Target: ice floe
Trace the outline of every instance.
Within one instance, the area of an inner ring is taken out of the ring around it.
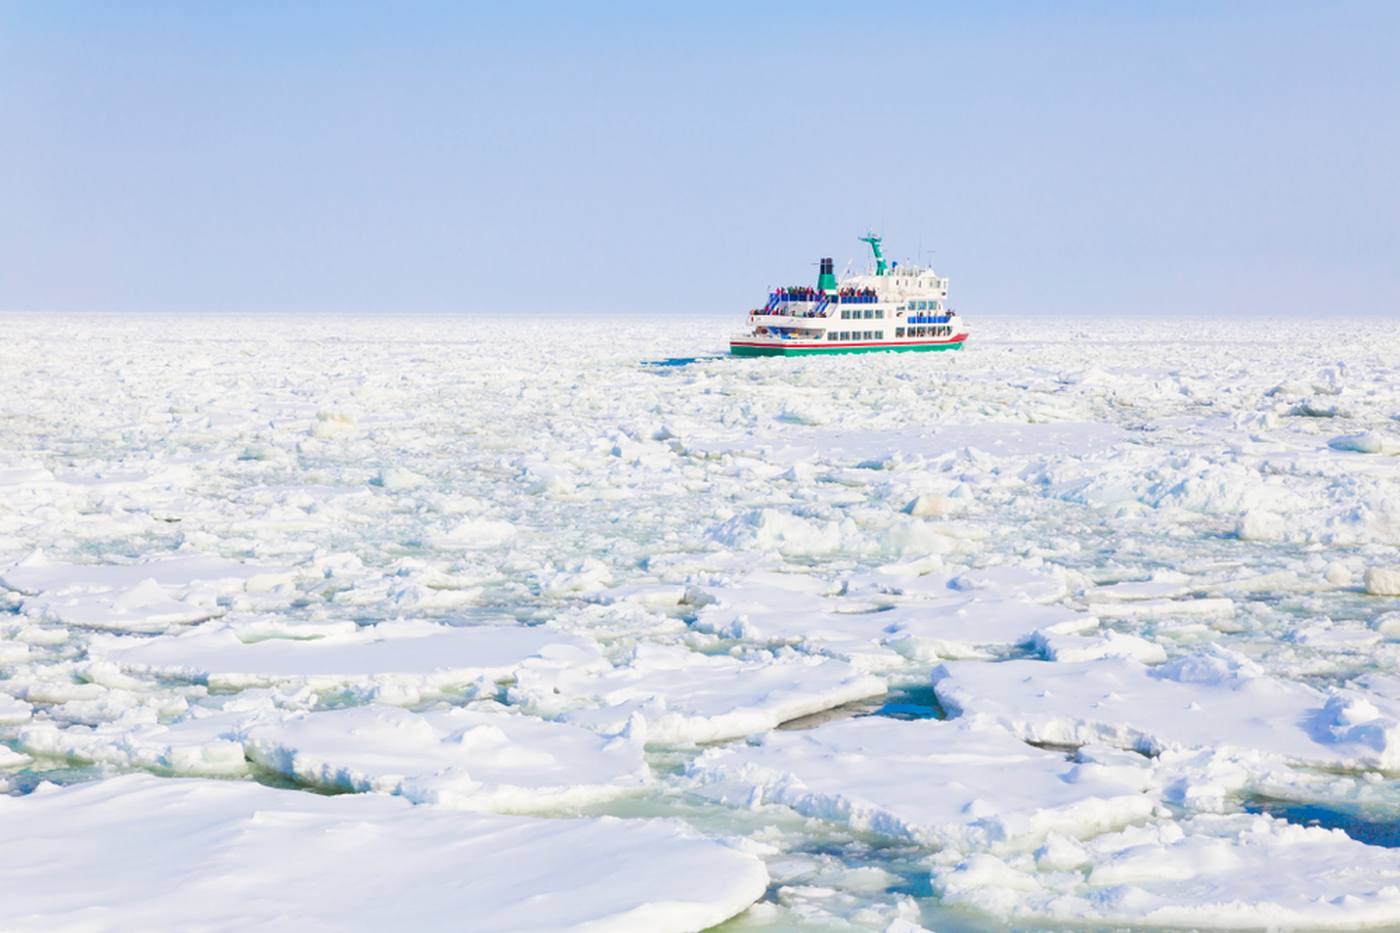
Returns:
[[[604,672],[557,665],[522,665],[509,696],[534,711],[608,734],[630,726],[651,744],[690,744],[730,739],[770,730],[784,722],[885,693],[886,683],[843,662],[825,658],[792,656],[747,661],[724,655],[705,655],[682,648],[639,645],[624,665]]]
[[[13,725],[26,722],[31,718],[32,708],[29,703],[4,693],[0,693],[0,725]]]
[[[528,659],[547,659],[563,664],[604,665],[592,642],[541,627],[492,625],[454,626],[429,623],[393,622],[306,638],[284,637],[244,641],[235,625],[212,623],[178,634],[143,639],[111,636],[92,640],[91,656],[111,661],[127,670],[193,680],[224,690],[293,683],[324,689],[350,688],[383,701],[415,703],[425,696],[507,679]]]
[[[45,787],[26,797],[0,797],[0,814],[10,843],[27,854],[0,877],[0,925],[9,930],[258,928],[265,929],[435,928],[466,922],[477,931],[533,930],[696,931],[737,914],[764,893],[768,878],[760,860],[666,821],[565,820],[450,812],[380,795],[327,796],[269,788],[249,782],[159,778],[135,775],[65,788]]]
[[[1079,662],[1010,661],[997,664],[949,662],[934,672],[936,694],[950,713],[1004,726],[1029,741],[1069,745],[1101,742],[1153,753],[1172,748],[1226,748],[1258,751],[1294,763],[1336,768],[1400,770],[1400,704],[1353,690],[1325,692],[1302,683],[1274,678],[1246,659],[1222,655],[1191,655],[1153,668],[1125,657]]]
[[[1039,632],[1083,633],[1098,629],[1098,619],[1080,612],[1027,598],[1063,590],[1063,582],[1017,579],[1017,584],[997,585],[1000,575],[983,573],[936,575],[929,581],[889,577],[877,584],[892,592],[883,592],[873,584],[844,596],[820,580],[793,574],[757,573],[731,584],[701,587],[695,628],[725,637],[766,645],[801,645],[873,670],[897,666],[909,660],[929,661],[941,658],[987,658],[1032,642]]]
[[[1181,822],[1165,822],[1126,829],[1082,842],[1055,836],[1035,853],[1006,856],[984,853],[933,871],[934,888],[946,903],[980,910],[1014,926],[1055,923],[1195,929],[1351,929],[1392,925],[1400,921],[1400,851],[1361,844],[1340,831],[1293,825],[1262,815],[1202,816]]]
[[[0,572],[0,584],[24,595],[19,611],[33,618],[84,627],[140,632],[159,631],[174,625],[198,622],[223,615],[220,599],[234,593],[265,590],[291,583],[295,576],[286,570],[212,557],[175,557],[134,564],[75,564],[53,561],[38,553]]]
[[[923,844],[960,849],[1033,845],[1052,832],[1089,836],[1146,819],[1154,812],[1154,803],[1135,783],[1067,760],[1064,754],[1032,747],[1000,727],[932,720],[909,721],[864,717],[821,725],[805,731],[771,733],[748,745],[707,750],[689,769],[701,793],[742,807],[779,802],[807,815],[841,823],[854,829]]]
[[[1395,567],[1371,567],[1366,570],[1364,577],[1365,590],[1372,595],[1385,596],[1400,596],[1400,566]]]
[[[250,759],[267,768],[327,790],[392,792],[419,803],[432,803],[462,809],[520,813],[558,811],[641,791],[651,782],[640,739],[631,735],[602,736],[575,726],[542,720],[497,708],[454,708],[418,713],[391,706],[371,705],[344,709],[302,713],[285,720],[254,725],[245,730],[244,746]]]
[[[18,733],[18,747],[31,756],[45,756],[79,763],[106,765],[123,769],[139,769],[165,775],[235,777],[245,775],[248,770],[241,733],[254,719],[247,711],[186,718],[173,724],[117,722],[89,727],[81,725],[61,726],[53,721],[37,722],[24,727]]]

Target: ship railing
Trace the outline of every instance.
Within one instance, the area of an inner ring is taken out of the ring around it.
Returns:
[[[776,306],[751,310],[750,315],[756,317],[780,317],[805,318],[824,317],[827,304],[823,302],[818,302],[811,307],[795,308],[788,304],[780,304]]]
[[[945,324],[950,322],[950,315],[944,315],[931,316],[927,315],[914,315],[906,318],[907,323],[916,324]]]

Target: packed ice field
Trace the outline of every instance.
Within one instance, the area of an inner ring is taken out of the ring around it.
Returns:
[[[682,319],[663,329],[581,318],[4,315],[0,365],[0,819],[9,855],[0,879],[3,930],[249,929],[722,930],[1319,929],[1400,926],[1400,328],[1395,322],[1089,320],[1076,331],[986,317],[963,353],[738,360],[723,356],[729,318]]]

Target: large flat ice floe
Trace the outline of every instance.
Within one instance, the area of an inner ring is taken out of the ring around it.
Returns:
[[[415,802],[437,804],[459,809],[522,813],[556,811],[642,791],[651,783],[640,740],[627,736],[604,737],[578,727],[509,712],[501,708],[459,708],[417,713],[396,707],[368,706],[300,714],[283,721],[259,724],[247,729],[244,744],[249,758],[267,768],[324,789],[343,791],[376,791],[397,794]]]
[[[934,888],[948,904],[981,910],[1015,926],[1050,923],[1195,929],[1342,930],[1400,924],[1400,851],[1358,843],[1339,830],[1297,826],[1262,815],[1202,816],[1182,822],[1166,822],[1131,828],[1083,842],[1056,836],[1034,853],[1000,856],[985,853],[933,870]]]
[[[67,788],[45,787],[26,797],[0,797],[0,814],[9,844],[26,853],[0,876],[0,927],[14,931],[169,929],[460,929],[465,924],[476,930],[697,931],[742,911],[763,893],[769,879],[760,860],[667,821],[557,820],[450,812],[380,795],[325,796],[238,782],[129,776]]]
[[[822,725],[806,731],[772,733],[749,745],[711,749],[689,768],[701,794],[735,805],[784,804],[804,814],[905,841],[960,849],[1035,845],[1049,833],[1090,836],[1148,818],[1156,806],[1137,781],[1104,768],[1075,764],[1060,753],[1030,746],[1000,727],[930,720],[910,721],[865,717]]]
[[[145,639],[110,637],[94,639],[89,653],[130,671],[198,681],[222,690],[295,683],[316,688],[353,688],[379,699],[415,703],[423,696],[510,678],[526,660],[543,659],[582,666],[604,664],[591,641],[544,628],[515,625],[454,626],[428,623],[390,622],[312,637],[276,637],[245,641],[236,626],[215,622],[178,634]]]
[[[1178,748],[1217,748],[1256,751],[1293,763],[1331,768],[1400,770],[1400,703],[1358,690],[1321,691],[1308,685],[1269,676],[1254,663],[1240,657],[1192,655],[1154,668],[1124,657],[1075,662],[1011,661],[997,664],[947,663],[934,672],[936,694],[949,712],[979,722],[997,723],[1029,741],[1067,745],[1106,743],[1151,753]]]
[[[815,657],[762,658],[746,661],[723,655],[713,656],[675,647],[640,646],[625,665],[604,672],[554,664],[523,664],[510,691],[512,699],[539,713],[602,732],[618,732],[627,726],[653,744],[690,744],[730,739],[770,730],[784,722],[885,693],[886,683],[841,661]]]

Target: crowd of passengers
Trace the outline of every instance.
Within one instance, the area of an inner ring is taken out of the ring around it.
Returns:
[[[821,290],[806,286],[795,286],[775,289],[771,294],[768,305],[762,309],[754,309],[753,314],[768,315],[783,314],[787,316],[804,317],[816,316],[816,310],[795,313],[788,311],[779,311],[777,306],[787,303],[813,302],[819,304],[824,300],[830,300]],[[846,288],[840,290],[835,300],[845,304],[874,303],[878,300],[875,290],[870,288]]]
[[[804,286],[796,286],[784,288],[778,288],[770,295],[770,300],[794,302],[813,302],[821,300],[824,296],[820,289]]]
[[[841,289],[839,293],[839,300],[843,303],[874,303],[877,299],[874,289],[868,288],[860,289]]]

